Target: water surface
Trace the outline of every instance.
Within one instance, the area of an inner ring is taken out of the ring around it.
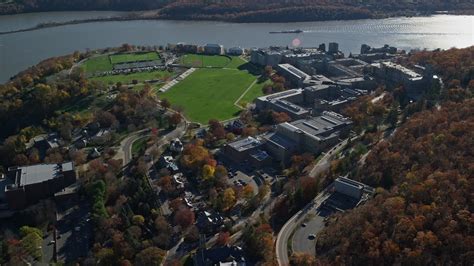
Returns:
[[[474,16],[437,15],[428,17],[394,18],[374,20],[329,21],[323,22],[279,23],[258,23],[254,24],[200,21],[166,21],[162,20],[99,22],[70,25],[4,35],[0,35],[0,82],[3,82],[18,72],[46,58],[70,53],[74,51],[118,46],[124,43],[139,45],[164,45],[168,43],[185,42],[198,44],[213,43],[220,43],[226,46],[261,47],[272,45],[291,45],[297,37],[305,47],[313,46],[334,41],[340,43],[340,49],[346,53],[358,53],[361,44],[365,43],[375,47],[389,44],[402,49],[410,49],[425,48],[429,49],[457,47],[463,48],[474,44]],[[27,18],[32,14],[21,14],[4,19],[0,15],[0,24],[3,29],[14,28],[17,22]],[[268,31],[289,30],[292,29],[301,29],[306,32],[299,34],[269,34]],[[74,12],[75,16],[71,15],[69,19],[76,19],[94,12]],[[42,13],[48,21],[55,17],[56,13]],[[64,20],[64,14],[58,17]],[[98,11],[95,16],[101,16]]]

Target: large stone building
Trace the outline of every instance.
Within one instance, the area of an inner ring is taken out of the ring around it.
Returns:
[[[290,82],[294,87],[303,87],[305,81],[310,80],[311,76],[290,64],[278,64],[276,69],[281,76],[285,77],[286,81]]]
[[[203,47],[205,55],[206,54],[213,55],[219,55],[223,54],[224,50],[224,48],[222,45],[218,44],[207,44]]]
[[[389,86],[398,86],[402,85],[405,89],[410,97],[415,97],[423,93],[427,89],[432,86],[434,82],[439,82],[439,80],[433,76],[432,70],[422,68],[419,73],[413,70],[407,68],[401,65],[388,61],[384,62],[374,63],[367,67],[366,71]]]
[[[262,96],[256,99],[256,110],[261,111],[269,109],[278,112],[285,112],[294,120],[305,118],[311,115],[317,115],[321,113],[325,110],[338,112],[342,109],[349,103],[353,101],[364,93],[363,91],[351,89],[345,86],[338,85],[321,75],[318,75],[313,77],[319,79],[315,84],[301,89],[293,89],[273,94]]]
[[[283,52],[278,49],[255,49],[251,51],[251,63],[262,66],[270,66],[274,67],[281,63],[283,58]]]
[[[352,121],[335,112],[324,111],[322,115],[310,118],[298,120],[290,123],[286,122],[278,125],[275,132],[264,136],[266,143],[266,147],[272,157],[279,161],[288,161],[295,151],[299,153],[308,152],[317,154],[338,143],[339,139],[348,137],[352,125]]]
[[[10,184],[7,184],[4,189],[6,202],[11,209],[22,209],[41,200],[52,196],[56,193],[59,192],[68,186],[76,182],[76,175],[72,161],[67,163],[57,164],[42,164],[18,167],[10,167],[8,170],[7,177]]]
[[[278,112],[284,112],[288,114],[292,119],[300,119],[305,117],[309,115],[310,111],[300,105],[304,105],[304,98],[303,89],[293,89],[273,94],[264,96],[257,98],[256,102],[256,106],[257,110],[262,111],[268,109]]]

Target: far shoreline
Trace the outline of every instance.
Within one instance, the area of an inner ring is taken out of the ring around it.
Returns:
[[[165,17],[160,17],[152,16],[154,17],[141,16],[144,14],[138,13],[121,16],[110,17],[73,20],[61,22],[54,22],[40,23],[34,26],[26,28],[7,31],[0,32],[0,35],[5,35],[38,30],[63,26],[81,24],[104,22],[140,21],[149,21],[153,20],[158,21],[160,20],[165,21],[187,21],[210,22],[218,22],[242,24],[255,24],[264,23],[268,24],[289,23],[317,22],[338,21],[344,21],[379,20],[393,18],[431,17],[437,15],[469,16],[474,16],[472,13],[466,14],[455,12],[436,12],[428,14],[400,16],[389,16],[377,18],[344,19],[324,20],[304,20],[272,21],[253,22],[220,20],[204,19],[176,19]],[[7,16],[19,16],[23,14],[27,14],[38,13],[36,12],[27,13],[13,14]],[[78,11],[81,12],[90,12],[88,11]],[[97,13],[102,11],[93,11]]]

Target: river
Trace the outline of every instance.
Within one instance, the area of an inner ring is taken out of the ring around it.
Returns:
[[[139,45],[164,45],[168,43],[185,42],[198,44],[213,43],[220,43],[227,47],[233,46],[252,47],[264,47],[272,45],[292,45],[294,39],[298,39],[301,46],[307,47],[334,41],[340,43],[340,49],[346,53],[358,53],[361,44],[365,43],[375,47],[389,44],[402,49],[429,49],[457,47],[463,48],[474,44],[474,16],[435,15],[428,17],[392,18],[376,20],[328,21],[320,22],[278,23],[257,23],[253,24],[200,21],[176,21],[152,20],[96,22],[61,26],[4,35],[0,35],[0,82],[5,82],[16,73],[49,57],[67,54],[77,50],[93,49],[118,46],[124,43]],[[114,16],[119,12],[51,12],[39,14],[24,14],[9,16],[0,16],[0,31],[15,30],[33,26],[38,23]],[[295,34],[269,34],[269,31],[289,30],[302,29],[305,33]]]

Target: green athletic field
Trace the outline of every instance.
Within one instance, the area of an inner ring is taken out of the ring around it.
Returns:
[[[196,71],[166,92],[160,95],[161,98],[165,98],[169,100],[173,106],[178,106],[183,108],[185,116],[191,120],[203,124],[207,124],[210,119],[226,120],[238,115],[240,109],[234,103],[256,79],[257,77],[244,70],[230,69],[197,69]]]
[[[108,71],[112,70],[114,64],[121,63],[137,61],[151,60],[155,60],[160,59],[159,53],[153,52],[147,52],[145,53],[130,53],[107,55],[101,55],[89,58],[82,65],[82,67],[86,73],[90,73]]]
[[[127,53],[110,55],[110,60],[112,64],[124,63],[128,62],[141,61],[149,61],[161,59],[158,53],[154,52],[147,52],[145,53]]]
[[[217,55],[211,55],[189,54],[185,54],[180,59],[180,63],[183,65],[193,67],[217,67],[236,68],[241,65],[245,63],[241,58],[234,56],[230,57]]]

